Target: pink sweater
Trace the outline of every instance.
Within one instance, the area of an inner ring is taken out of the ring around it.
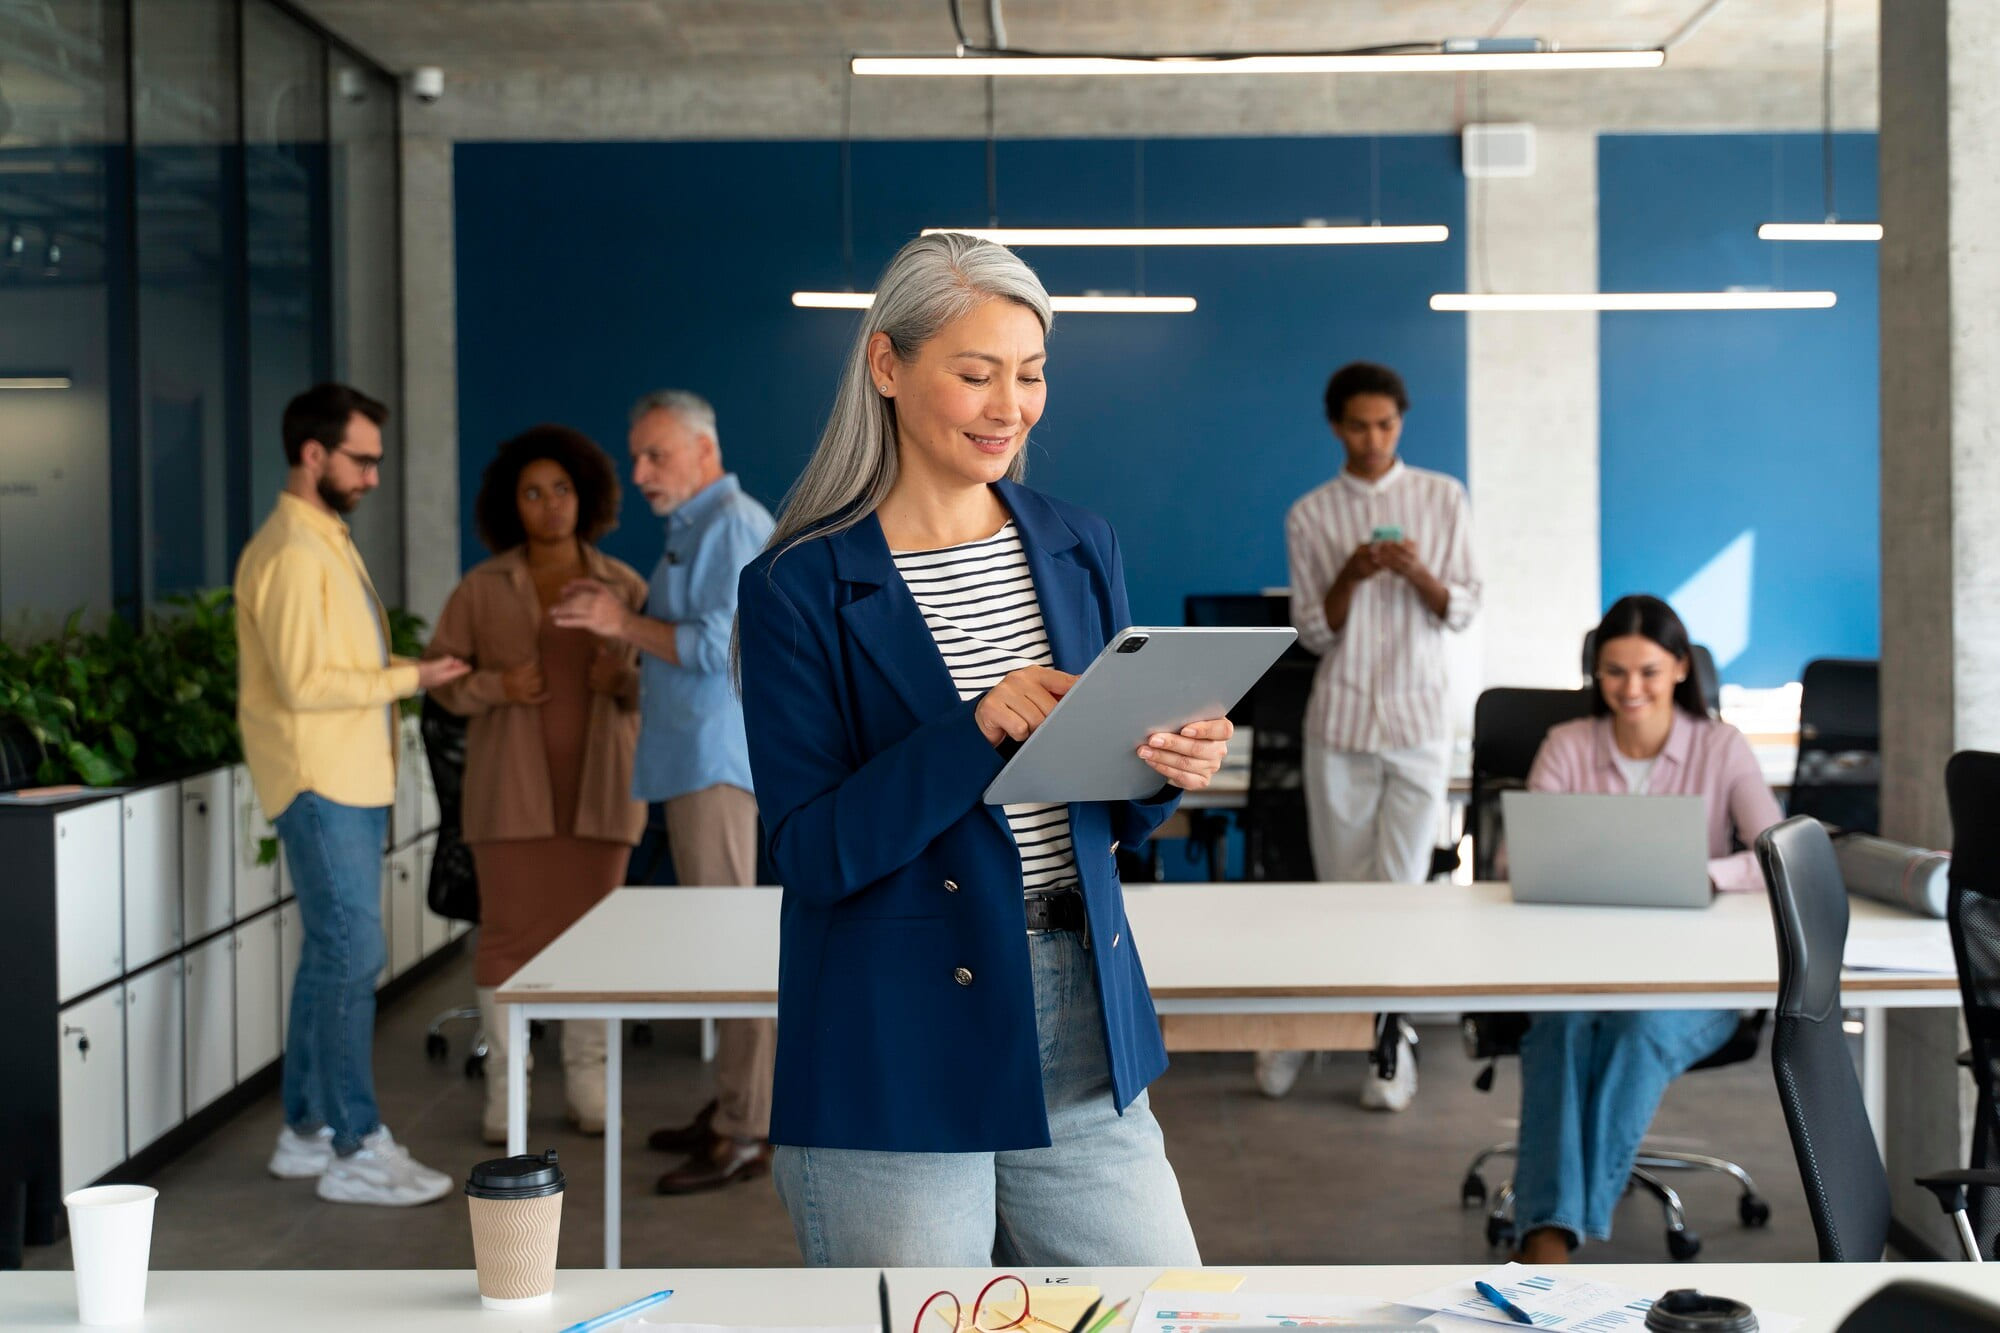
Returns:
[[[1717,889],[1727,891],[1762,891],[1766,885],[1753,851],[1732,851],[1738,842],[1747,847],[1765,830],[1784,818],[1744,736],[1729,724],[1694,717],[1676,709],[1669,737],[1657,760],[1648,785],[1648,795],[1701,795],[1708,815],[1709,874]],[[1613,723],[1607,716],[1574,720],[1552,728],[1538,751],[1528,779],[1529,789],[1538,792],[1624,794],[1629,789],[1614,759]]]

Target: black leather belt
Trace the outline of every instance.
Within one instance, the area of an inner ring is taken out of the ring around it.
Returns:
[[[1054,931],[1072,931],[1087,936],[1088,928],[1082,893],[1075,885],[1056,889],[1029,892],[1025,895],[1026,929],[1032,934]]]

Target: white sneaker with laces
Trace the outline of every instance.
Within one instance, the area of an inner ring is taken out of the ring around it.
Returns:
[[[1255,1058],[1255,1078],[1258,1089],[1268,1098],[1281,1099],[1291,1092],[1309,1052],[1299,1050],[1257,1051]]]
[[[1418,1083],[1414,1033],[1405,1021],[1399,1037],[1395,1075],[1386,1079],[1377,1077],[1372,1068],[1365,1074],[1358,1103],[1365,1109],[1396,1111],[1406,1110],[1413,1101]]]
[[[323,1174],[334,1157],[331,1128],[323,1126],[313,1133],[301,1135],[286,1125],[280,1132],[274,1152],[268,1163],[268,1171],[273,1177],[290,1180],[317,1178]]]
[[[415,1162],[406,1149],[396,1143],[385,1126],[365,1138],[358,1152],[344,1157],[335,1156],[319,1180],[316,1193],[326,1201],[396,1207],[417,1206],[435,1201],[451,1191],[454,1182],[448,1176]]]

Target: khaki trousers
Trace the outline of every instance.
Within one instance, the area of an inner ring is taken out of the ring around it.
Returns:
[[[756,881],[757,806],[753,794],[734,785],[718,784],[664,802],[666,828],[677,881],[688,887],[753,886]],[[717,1135],[741,1139],[766,1139],[769,1135],[777,1026],[772,1019],[724,1019],[717,1022],[716,1082],[718,1107],[712,1126]]]
[[[609,1024],[600,1020],[563,1020],[561,1046],[569,1114],[600,1128],[604,1120],[606,1099],[605,1067]],[[504,1134],[507,1116],[507,1077],[509,1046],[509,1007],[496,1002],[497,987],[478,987],[476,993],[488,1049],[484,1072],[487,1096],[482,1126]],[[527,1067],[532,1071],[533,1059],[531,1051]]]

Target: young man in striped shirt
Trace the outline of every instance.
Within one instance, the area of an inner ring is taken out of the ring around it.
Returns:
[[[1446,802],[1450,747],[1445,633],[1464,630],[1478,610],[1481,586],[1473,566],[1468,501],[1464,486],[1447,475],[1408,467],[1396,454],[1409,397],[1400,376],[1385,366],[1357,361],[1334,372],[1325,391],[1326,418],[1345,451],[1343,471],[1296,502],[1286,517],[1292,615],[1302,643],[1321,657],[1305,721],[1305,787],[1315,870],[1322,880],[1405,883],[1425,880]],[[1392,1078],[1371,1077],[1363,1084],[1363,1106],[1402,1110],[1415,1094],[1416,1071],[1408,1037],[1402,1037]],[[1303,1052],[1266,1052],[1258,1056],[1258,1084],[1268,1095],[1283,1096],[1297,1075]]]

